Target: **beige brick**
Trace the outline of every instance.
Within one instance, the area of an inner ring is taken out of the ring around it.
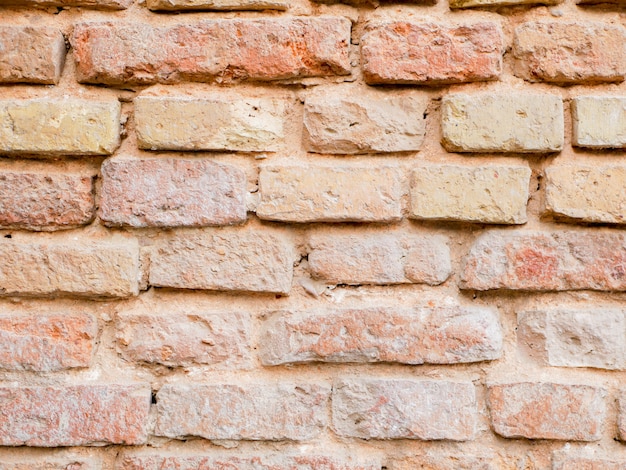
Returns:
[[[487,94],[481,93],[472,95],[464,94],[453,94],[445,96],[442,103],[442,120],[443,144],[447,150],[459,152],[506,152],[539,153],[554,152],[562,149],[564,138],[564,128],[563,105],[560,97],[549,94]]]
[[[107,155],[112,153],[120,144],[120,104],[117,100],[105,101],[92,101],[73,99],[35,99],[31,100],[0,100],[0,152],[9,155],[31,154],[40,155]]]
[[[59,458],[43,456],[38,457],[6,459],[5,457],[0,464],[0,470],[101,470],[101,463],[98,458],[91,459],[83,457],[73,457]]]
[[[290,3],[288,0],[147,0],[147,5],[150,10],[175,11],[200,10],[214,10],[218,11],[241,10],[288,10]]]
[[[83,7],[101,10],[120,10],[128,8],[135,0],[3,0],[3,4],[31,7]]]
[[[277,149],[284,137],[283,123],[285,110],[284,102],[274,99],[265,99],[234,97],[229,97],[223,93],[205,94],[193,96],[141,96],[135,99],[135,113],[137,137],[139,148],[153,150],[221,150],[244,151],[271,151]]]
[[[617,438],[622,442],[626,442],[626,394],[622,389],[619,393],[617,402],[618,406]]]
[[[626,98],[620,97],[584,96],[572,99],[573,133],[572,137],[573,145],[580,147],[593,148],[626,148]]]
[[[523,5],[555,5],[560,3],[564,0],[450,0],[450,8],[455,9],[455,8],[494,7],[506,6]]]
[[[262,219],[292,222],[362,222],[372,221],[385,222],[401,219],[402,176],[399,168],[380,165],[373,167],[337,165],[329,166],[285,166],[267,165],[261,168],[259,180],[260,201],[256,210],[257,216]]]
[[[529,196],[529,185],[531,170],[525,166],[487,166],[473,167],[453,165],[421,166],[413,172],[411,184],[411,216],[418,219],[451,220],[504,224],[521,224],[526,222],[526,206]]]
[[[553,463],[552,470],[626,470],[626,459],[613,459],[603,453],[605,452],[599,452],[594,456],[592,452],[583,453],[585,452],[559,451],[561,452],[554,452],[552,461]]]

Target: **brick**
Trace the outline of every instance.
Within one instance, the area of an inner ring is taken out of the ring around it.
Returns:
[[[405,439],[466,441],[474,437],[478,419],[474,385],[470,382],[459,383],[444,381],[376,379],[358,380],[341,380],[334,384],[332,400],[333,425],[335,432],[341,436],[368,439]]]
[[[124,358],[130,361],[152,364],[160,364],[172,367],[204,364],[233,369],[249,367],[251,363],[251,352],[250,337],[251,321],[248,315],[233,312],[225,313],[211,313],[193,312],[187,313],[183,311],[173,313],[153,313],[120,312],[116,318],[117,344]]]
[[[328,166],[287,166],[265,165],[260,169],[259,184],[260,200],[255,213],[261,219],[289,222],[388,222],[398,220],[402,217],[401,199],[403,190],[402,185],[402,175],[399,168],[390,166],[381,166],[374,167],[338,165]]]
[[[618,408],[617,437],[621,442],[626,442],[626,395],[624,392],[620,392],[617,401]]]
[[[614,231],[587,231],[528,232],[520,231],[494,231],[488,232],[478,238],[472,247],[466,259],[460,283],[460,288],[478,290],[501,289],[536,291],[557,291],[586,289],[603,291],[626,290],[626,251],[624,234]]]
[[[93,101],[73,99],[34,99],[30,100],[0,100],[0,152],[8,156],[27,154],[48,156],[53,155],[107,155],[113,153],[120,143],[120,124],[121,108],[118,100],[102,101]]]
[[[0,83],[18,83],[55,84],[59,81],[65,57],[65,46],[64,37],[59,29],[47,27],[17,26],[0,25]]]
[[[551,309],[522,312],[518,313],[518,339],[520,346],[528,351],[530,355],[551,366],[564,367],[592,367],[604,369],[626,369],[626,318],[623,311],[612,309]]]
[[[356,285],[361,284],[379,284],[421,283],[436,285],[443,283],[451,273],[450,253],[446,238],[441,236],[400,236],[383,233],[367,233],[345,232],[312,235],[309,240],[308,263],[311,274],[315,277],[331,283]]]
[[[531,171],[527,166],[490,166],[429,165],[420,167],[413,171],[411,183],[411,216],[418,219],[463,221],[504,224],[522,224],[527,221],[526,207],[529,197],[529,186]]]
[[[601,439],[602,428],[606,412],[606,389],[584,385],[571,385],[542,382],[519,382],[488,386],[488,401],[493,429],[500,436],[509,438],[546,439],[580,441],[596,441]]]
[[[120,10],[128,8],[135,0],[3,0],[3,4],[20,6],[45,8],[48,7],[83,7],[101,10]]]
[[[542,81],[560,84],[613,82],[622,81],[626,74],[626,60],[625,56],[626,30],[620,26],[596,22],[528,22],[516,27],[513,48],[515,62],[514,73],[520,77],[533,82]]]
[[[103,385],[66,385],[61,388],[51,387],[0,387],[0,414],[6,418],[0,421],[0,443],[4,446],[17,446],[21,445],[43,447],[118,444],[136,445],[145,443],[147,439],[146,428],[151,397],[150,389],[144,386],[115,384]]]
[[[440,452],[442,453],[429,452],[427,455],[411,456],[403,456],[392,460],[392,464],[390,468],[394,470],[413,470],[417,469],[432,470],[498,470],[510,467],[495,466],[493,457],[487,457],[467,455],[453,454],[449,452]]]
[[[155,159],[113,158],[104,162],[102,166],[102,183],[99,215],[106,225],[115,226],[148,227],[160,227],[226,225],[244,222],[247,218],[246,199],[246,176],[242,170],[234,166],[217,163],[204,158],[186,159],[160,158]]]
[[[284,137],[284,124],[285,104],[282,100],[272,99],[244,98],[240,96],[229,97],[223,91],[218,94],[209,94],[182,96],[141,96],[135,99],[135,111],[136,129],[139,148],[153,150],[219,150],[242,151],[276,151]]]
[[[617,460],[606,458],[601,456],[568,454],[565,450],[562,452],[553,452],[553,463],[552,470],[626,470],[626,461],[622,460]]]
[[[97,459],[88,459],[80,457],[56,458],[49,458],[41,455],[40,457],[31,459],[25,458],[8,460],[3,458],[3,460],[0,464],[0,470],[98,470],[102,467]]]
[[[626,165],[553,165],[545,169],[545,211],[559,219],[568,219],[587,222],[625,224],[626,206],[626,192],[623,183],[626,178]]]
[[[180,384],[164,385],[157,394],[157,421],[155,435],[173,438],[182,438],[186,436],[197,436],[210,439],[249,440],[287,440],[300,441],[315,438],[327,426],[326,409],[331,389],[323,385],[279,383],[277,384],[255,384],[240,386],[227,384],[213,385],[186,385]]]
[[[279,10],[283,11],[289,9],[289,2],[286,0],[147,0],[147,5],[150,10],[163,11],[211,10],[221,11],[240,10]]]
[[[495,7],[521,5],[554,5],[559,4],[562,0],[450,0],[450,8],[454,9],[461,8],[474,8]]]
[[[50,231],[76,227],[87,224],[95,217],[95,202],[93,182],[94,176],[77,173],[62,173],[54,171],[37,172],[10,170],[0,170],[0,227]]]
[[[227,81],[245,79],[264,81],[322,76],[346,75],[350,73],[349,51],[351,23],[346,18],[323,17],[319,18],[299,18],[211,20],[163,27],[156,27],[142,23],[89,22],[76,24],[72,41],[77,67],[77,77],[80,82],[119,85],[175,82],[183,80],[200,81]]]
[[[491,22],[483,22],[461,25],[449,25],[429,22],[417,23],[403,21],[399,22],[376,23],[368,25],[361,40],[361,54],[365,81],[370,84],[437,84],[472,82],[498,79],[502,69],[502,56],[504,52],[504,40],[502,32],[498,24]]]
[[[79,241],[60,238],[48,241],[29,238],[0,238],[0,294],[8,295],[43,296],[61,294],[70,294],[92,297],[125,297],[138,294],[139,264],[139,253],[138,244],[135,239],[125,239],[119,242],[113,242],[83,239]]]
[[[572,144],[579,147],[594,148],[626,148],[626,98],[618,97],[584,96],[572,99],[572,109],[573,127]]]
[[[380,362],[396,362],[408,364],[450,364],[491,360],[499,358],[502,352],[502,333],[497,313],[491,309],[452,307],[430,308],[406,308],[373,307],[299,312],[279,312],[264,323],[260,345],[260,357],[263,365],[309,362],[350,362],[357,363]]]
[[[287,294],[291,288],[293,272],[293,262],[297,259],[291,241],[280,233],[267,230],[261,232],[243,229],[223,228],[191,231],[182,231],[162,236],[157,243],[156,248],[151,257],[149,281],[153,286],[178,288],[272,293]]]
[[[452,94],[444,97],[442,103],[442,142],[447,151],[462,152],[501,152],[538,153],[555,152],[562,149],[564,138],[564,123],[562,99],[558,96],[549,94],[486,94],[482,93],[477,95],[461,94]]]
[[[426,130],[425,115],[429,101],[427,96],[414,94],[397,95],[378,91],[367,91],[359,89],[352,93],[347,89],[323,89],[307,96],[304,111],[305,145],[309,152],[339,154],[416,151],[421,148]]]
[[[15,371],[25,370],[45,372],[90,366],[95,339],[98,333],[98,324],[93,316],[86,314],[47,314],[29,315],[5,314],[0,316],[0,368]]]

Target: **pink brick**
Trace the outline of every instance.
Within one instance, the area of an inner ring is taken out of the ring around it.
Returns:
[[[101,10],[120,10],[128,8],[135,0],[4,0],[3,4],[31,7],[40,7],[83,7]]]
[[[552,470],[626,470],[626,460],[613,459],[603,455],[604,452],[600,452],[596,455],[577,455],[572,452],[571,455],[564,451],[562,452],[555,452],[553,456],[553,463]]]
[[[93,459],[82,457],[48,457],[44,455],[40,455],[37,457],[27,458],[3,459],[0,465],[0,470],[100,470],[102,467],[99,459]]]

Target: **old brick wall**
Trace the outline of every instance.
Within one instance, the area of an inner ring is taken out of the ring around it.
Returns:
[[[321,3],[305,0],[0,0],[0,470],[215,470],[626,469],[626,437],[626,161],[626,28],[622,0],[600,5],[574,0],[441,0],[431,3]]]

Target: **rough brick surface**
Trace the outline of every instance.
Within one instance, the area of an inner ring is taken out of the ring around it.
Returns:
[[[0,464],[0,470],[99,470],[101,465],[98,459],[92,459],[80,457],[57,458],[51,457],[35,457],[33,458],[3,460]]]
[[[561,231],[548,233],[516,231],[517,232],[491,231],[479,237],[474,244],[466,258],[460,283],[461,288],[478,290],[503,289],[537,291],[555,291],[587,289],[605,291],[626,290],[626,247],[623,233],[615,231]]]
[[[599,453],[598,456],[586,456],[568,455],[564,452],[554,454],[552,470],[626,470],[626,460],[615,460],[607,458],[603,458]]]
[[[338,165],[328,166],[283,166],[267,165],[261,168],[259,180],[260,201],[256,209],[257,216],[262,219],[290,222],[385,222],[399,220],[401,216],[402,175],[399,168],[383,165],[375,167]]]
[[[283,382],[275,385],[258,384],[237,386],[228,384],[216,385],[164,385],[157,394],[157,416],[156,435],[177,438],[188,436],[199,436],[209,439],[278,440],[308,440],[317,437],[327,424],[326,410],[331,388],[320,384],[295,384]]]
[[[80,226],[89,223],[95,215],[95,203],[93,183],[93,177],[78,173],[42,172],[35,172],[12,170],[0,170],[0,228],[17,228],[35,230],[55,230]]]
[[[214,10],[218,11],[241,10],[287,10],[289,6],[289,1],[285,0],[147,0],[147,7],[152,10],[173,11],[200,10]]]
[[[0,387],[0,415],[9,419],[0,420],[0,444],[6,446],[28,445],[41,447],[89,445],[98,444],[124,444],[133,445],[145,443],[147,438],[147,422],[150,403],[150,388],[138,385],[66,385],[62,387]]]
[[[357,379],[335,382],[333,389],[332,406],[334,430],[341,436],[369,439],[397,439],[446,440],[463,441],[472,439],[475,433],[478,417],[474,385],[470,382],[424,381],[381,379]]]
[[[468,8],[479,7],[477,8],[486,7],[495,7],[519,5],[535,5],[539,4],[544,5],[554,5],[560,3],[561,0],[450,0],[450,8]]]
[[[581,441],[596,441],[600,439],[606,410],[606,390],[600,387],[581,385],[569,385],[543,382],[539,383],[521,382],[488,386],[488,402],[493,428],[496,433],[507,438],[548,439]]]
[[[527,222],[526,207],[529,195],[530,168],[523,166],[486,166],[430,165],[417,168],[412,175],[411,186],[411,215],[416,219],[469,221],[474,222],[506,224],[521,224]]]
[[[464,152],[516,152],[529,153],[554,152],[562,149],[564,138],[564,128],[563,105],[560,97],[548,94],[481,94],[453,94],[445,96],[442,102],[442,143],[449,151]]]
[[[350,233],[331,233],[312,235],[309,240],[310,248],[308,254],[309,269],[312,275],[327,282],[342,284],[380,284],[423,283],[433,285],[441,284],[448,278],[451,272],[450,254],[446,238],[441,236],[399,236],[381,233],[368,234],[354,232]]]
[[[515,60],[515,74],[529,81],[541,81],[557,83],[593,83],[622,81],[626,74],[626,57],[625,53],[626,29],[620,26],[597,22],[578,21],[580,22],[531,22],[522,24],[516,28],[513,49]]]
[[[32,7],[82,7],[107,10],[120,10],[125,9],[132,4],[135,0],[6,0],[4,4]]]
[[[102,166],[102,183],[99,215],[106,225],[140,227],[160,227],[226,225],[244,222],[247,216],[246,203],[246,178],[243,171],[234,166],[217,163],[207,159],[181,159],[159,158],[153,159],[115,158],[106,161]]]
[[[350,40],[350,22],[343,18],[324,17],[245,20],[211,20],[165,27],[156,27],[143,23],[81,23],[75,26],[72,42],[75,52],[78,80],[85,83],[102,83],[109,84],[173,82],[182,80],[205,81],[226,81],[234,79],[271,80],[350,74],[348,47]]]
[[[468,82],[498,79],[501,72],[504,43],[502,31],[496,23],[488,22],[475,23],[456,26],[438,23],[413,23],[404,22],[375,23],[368,25],[361,41],[361,53],[365,80],[371,84],[435,84]]]
[[[396,362],[410,364],[421,364],[425,363],[448,364],[490,360],[500,358],[502,345],[502,333],[497,314],[493,310],[478,308],[417,308],[413,309],[382,307],[377,308],[370,307],[361,309],[340,309],[327,311],[279,312],[265,322],[260,349],[261,360],[266,365],[319,361],[324,362]]]
[[[584,96],[572,100],[573,133],[572,137],[573,145],[580,147],[593,148],[626,148],[626,98],[618,97]]]

